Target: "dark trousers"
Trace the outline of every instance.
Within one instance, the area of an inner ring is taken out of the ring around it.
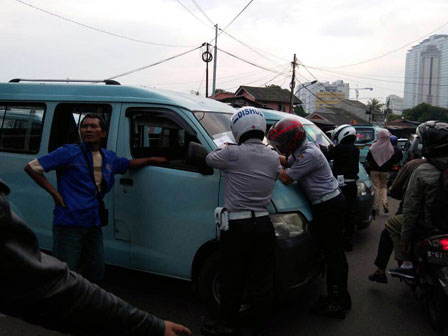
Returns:
[[[247,299],[251,307],[251,315],[252,325],[258,328],[266,326],[271,314],[273,297],[275,238],[273,226],[268,216],[236,220],[231,220],[229,224],[229,230],[221,233],[221,239],[223,256],[221,298],[221,311],[224,321],[230,324],[235,324],[244,294],[247,294]]]
[[[86,278],[92,282],[99,283],[103,280],[104,274],[104,256],[102,231],[101,227],[80,227],[58,226],[53,226],[53,256],[66,263],[71,270],[81,274]]]
[[[379,268],[382,270],[385,270],[387,266],[389,260],[394,248],[394,245],[389,233],[387,229],[385,228],[384,228],[381,233],[379,241],[377,255],[374,264]]]
[[[345,207],[344,230],[344,238],[345,242],[351,242],[353,238],[353,234],[355,230],[356,224],[355,220],[354,211],[356,206],[357,194],[357,187],[356,182],[349,182],[344,186],[340,188],[344,195],[345,201]]]
[[[348,267],[344,249],[343,231],[344,219],[344,198],[343,193],[323,203],[312,205],[313,221],[313,229],[315,233],[319,244],[322,248],[325,255],[327,274],[327,287],[329,291],[334,285],[342,292],[347,291]]]

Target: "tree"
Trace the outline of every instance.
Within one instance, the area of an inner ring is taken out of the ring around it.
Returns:
[[[275,84],[271,84],[269,85],[265,85],[266,88],[280,88],[281,90],[281,86]]]
[[[392,114],[388,114],[386,119],[388,123],[389,122],[396,120],[401,119],[401,116],[399,115],[394,114],[390,113]]]
[[[376,98],[373,98],[368,101],[367,105],[371,111],[375,113],[376,112],[380,112],[382,107],[384,106],[384,104],[379,102]]]
[[[430,120],[436,120],[448,122],[448,109],[431,105],[426,103],[422,103],[412,108],[404,110],[403,113],[403,117],[406,119],[420,122],[424,122]]]
[[[301,105],[297,105],[293,107],[295,108],[294,109],[293,112],[297,115],[305,118],[307,115],[308,117],[308,115],[303,108],[303,106]]]

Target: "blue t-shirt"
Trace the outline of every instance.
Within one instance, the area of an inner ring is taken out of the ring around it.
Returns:
[[[95,195],[96,192],[95,185],[88,169],[89,169],[79,145],[73,144],[65,145],[48,154],[38,158],[39,162],[46,172],[56,169],[57,179],[57,189],[66,204],[66,208],[57,205],[54,210],[53,225],[85,227],[100,226],[98,211],[98,201]],[[125,158],[119,158],[113,151],[100,149],[103,155],[102,166],[102,175],[105,182],[105,188],[101,192],[102,196],[109,192],[114,183],[114,175],[125,173],[129,165],[129,160]],[[92,152],[86,150],[92,168],[93,166]]]

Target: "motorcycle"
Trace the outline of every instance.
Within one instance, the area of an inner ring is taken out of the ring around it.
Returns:
[[[390,274],[409,285],[418,299],[422,299],[425,305],[426,311],[432,326],[436,331],[442,331],[444,336],[448,336],[448,234],[440,234],[431,236],[416,243],[414,249],[414,255],[415,279],[408,279],[398,275]]]

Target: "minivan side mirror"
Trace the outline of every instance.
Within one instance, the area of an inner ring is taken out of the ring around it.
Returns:
[[[208,153],[204,146],[199,143],[191,141],[188,145],[187,156],[187,162],[194,165],[194,166],[198,167],[200,173],[204,175],[213,175],[213,168],[207,165],[205,159]]]

